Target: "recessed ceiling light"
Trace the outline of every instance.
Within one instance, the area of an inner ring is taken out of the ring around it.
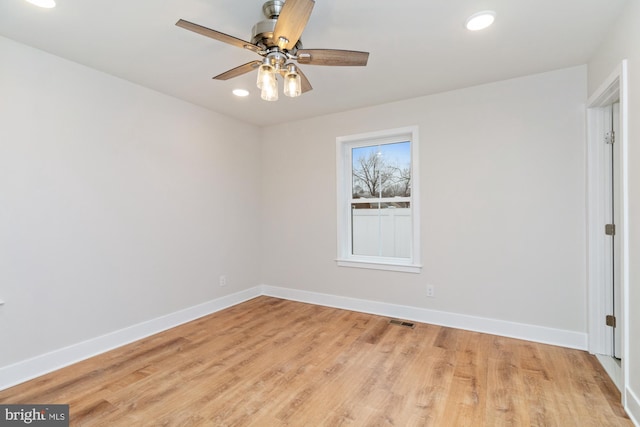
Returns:
[[[26,0],[26,1],[39,7],[46,8],[52,8],[56,6],[55,0]]]
[[[465,25],[468,30],[473,31],[481,30],[486,28],[490,26],[494,22],[496,13],[494,11],[486,10],[474,14],[467,19]]]
[[[235,95],[239,97],[245,97],[249,95],[249,93],[247,90],[241,89],[235,89],[231,92]]]

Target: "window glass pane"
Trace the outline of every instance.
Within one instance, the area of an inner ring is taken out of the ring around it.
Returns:
[[[411,244],[412,228],[410,202],[390,203],[351,203],[352,241],[352,255],[376,256],[402,258],[411,258]]]
[[[411,156],[410,141],[394,143],[351,148],[352,168],[352,198],[405,197],[409,197],[411,193]]]

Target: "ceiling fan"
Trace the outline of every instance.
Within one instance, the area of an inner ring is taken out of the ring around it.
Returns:
[[[257,85],[261,90],[262,99],[273,101],[278,99],[278,89],[276,75],[280,74],[284,80],[284,91],[287,96],[294,97],[311,90],[311,85],[294,61],[300,64],[335,66],[365,66],[368,60],[369,52],[329,49],[304,49],[300,38],[311,14],[315,0],[269,0],[261,7],[266,18],[253,26],[251,42],[246,41],[200,25],[181,19],[176,24],[177,26],[234,46],[252,51],[263,57],[263,60],[255,60],[239,66],[213,77],[218,80],[227,80],[258,69]]]

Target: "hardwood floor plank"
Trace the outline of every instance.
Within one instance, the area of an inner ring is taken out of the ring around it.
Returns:
[[[478,333],[418,323],[412,328],[392,324],[384,317],[266,297],[260,297],[0,392],[0,403],[69,403],[71,426],[423,426],[581,426],[633,426],[619,403],[620,396],[596,360],[585,352]]]
[[[456,397],[447,401],[447,408],[454,416],[451,425],[485,425],[486,392],[485,387],[487,379],[486,359],[483,358],[483,335],[466,332],[465,343],[456,353],[455,366],[449,396]]]

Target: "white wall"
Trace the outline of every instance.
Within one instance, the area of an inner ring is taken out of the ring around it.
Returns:
[[[0,255],[0,298],[7,302],[0,309],[0,367],[33,357],[259,284],[257,267],[260,200],[260,159],[259,131],[254,127],[0,37]],[[228,285],[222,289],[217,282],[220,274],[228,275]]]
[[[263,220],[262,277],[264,284],[308,291],[443,311],[586,333],[585,246],[585,179],[584,104],[586,100],[586,66],[581,66],[522,78],[265,128],[263,132]],[[336,137],[418,124],[420,143],[423,272],[418,274],[336,267]],[[426,298],[426,284],[435,284],[436,298]]]
[[[611,32],[588,64],[589,94],[593,93],[623,59],[628,59],[628,78],[629,82],[628,103],[628,142],[629,222],[629,308],[629,356],[627,365],[629,377],[627,395],[628,409],[640,423],[640,309],[640,262],[640,178],[640,120],[640,24],[640,0],[630,0],[621,14],[619,21],[614,25]]]

